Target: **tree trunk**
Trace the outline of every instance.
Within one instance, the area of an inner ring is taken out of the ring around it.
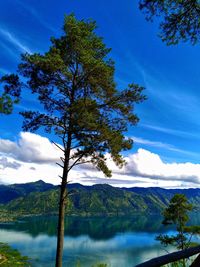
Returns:
[[[59,210],[58,224],[57,239],[57,244],[56,261],[56,267],[62,267],[63,246],[64,244],[64,223],[65,215],[66,197],[67,196],[66,183],[62,181],[60,193]]]
[[[66,187],[66,183],[62,183],[60,191],[59,211],[58,220],[58,225],[57,242],[56,260],[56,267],[62,267],[63,246],[64,242],[65,221],[65,214],[66,198],[67,192]]]
[[[62,181],[60,189],[60,194],[59,209],[58,222],[57,241],[56,261],[55,267],[62,267],[63,246],[64,244],[64,230],[65,214],[65,210],[67,199],[67,190],[66,185],[67,187],[67,181],[68,177],[70,156],[71,149],[71,145],[72,137],[71,139],[71,134],[69,131],[68,136],[68,137],[66,149],[64,155],[64,163],[63,170]],[[63,142],[63,143],[65,147],[65,142]]]
[[[67,187],[66,189],[69,170],[70,155],[71,151],[72,135],[71,131],[72,121],[71,123],[72,114],[70,114],[70,117],[68,129],[68,134],[66,128],[62,141],[63,139],[63,147],[65,148],[64,155],[64,162],[62,178],[61,186],[60,191],[59,211],[58,220],[57,242],[56,261],[55,267],[62,267],[63,248],[64,242],[64,230],[65,214],[65,210],[67,199]],[[67,142],[65,142],[65,136],[67,133]],[[74,94],[73,92],[72,97],[72,101],[73,103]],[[65,120],[64,125],[67,124]]]

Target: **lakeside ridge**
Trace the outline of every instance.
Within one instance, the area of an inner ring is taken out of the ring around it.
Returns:
[[[137,213],[161,213],[163,209],[165,209],[173,195],[177,193],[185,194],[186,196],[193,205],[195,210],[200,210],[200,188],[180,189],[167,189],[156,187],[143,188],[143,187],[120,188],[105,184],[98,184],[90,186],[85,186],[81,184],[75,183],[68,185],[69,197],[67,204],[66,211],[68,215],[83,216],[118,216],[131,215]],[[59,186],[53,185],[40,180],[36,182],[22,184],[0,185],[0,208],[5,218],[5,214],[12,214],[15,218],[17,214],[23,215],[50,214],[57,214],[58,208],[59,190]]]

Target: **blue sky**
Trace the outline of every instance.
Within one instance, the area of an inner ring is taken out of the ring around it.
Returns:
[[[199,164],[200,160],[199,154],[200,140],[200,90],[200,77],[199,72],[200,52],[199,43],[195,46],[188,44],[180,44],[176,46],[167,46],[158,38],[158,22],[151,23],[147,22],[138,7],[138,1],[128,0],[103,0],[99,1],[85,0],[56,0],[8,0],[0,2],[0,75],[11,72],[15,72],[17,65],[20,61],[20,54],[24,52],[44,52],[48,49],[51,36],[60,36],[63,22],[64,14],[74,13],[80,19],[91,18],[96,20],[98,26],[97,33],[104,38],[104,42],[113,49],[110,55],[116,62],[116,71],[115,75],[119,88],[125,88],[128,83],[134,82],[146,87],[145,92],[149,99],[136,107],[136,112],[140,118],[139,126],[129,129],[127,135],[135,138],[135,145],[130,153],[137,153],[139,148],[149,151],[160,157],[165,164],[184,163]],[[29,93],[25,91],[22,102],[15,109],[13,114],[9,116],[1,116],[0,138],[13,141],[18,141],[23,119],[17,113],[28,108],[38,109],[38,105]]]

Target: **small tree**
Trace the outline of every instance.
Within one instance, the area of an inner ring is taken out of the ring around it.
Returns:
[[[157,240],[161,241],[162,244],[167,245],[173,245],[182,250],[188,247],[189,245],[188,241],[189,241],[186,234],[186,223],[188,222],[189,218],[187,213],[193,209],[192,205],[189,203],[185,195],[181,194],[175,194],[170,201],[169,205],[165,210],[163,214],[164,218],[163,222],[162,222],[164,225],[173,224],[176,226],[177,234],[173,236],[165,235],[161,235],[157,236]]]
[[[35,111],[26,111],[21,114],[25,117],[23,129],[34,131],[42,127],[49,133],[54,132],[61,140],[62,146],[54,143],[63,153],[61,160],[58,164],[62,169],[59,206],[56,265],[58,267],[62,267],[62,259],[64,235],[64,220],[65,210],[68,192],[67,191],[68,177],[71,170],[76,166],[81,164],[90,163],[97,167],[96,168],[104,173],[106,177],[111,177],[111,172],[106,163],[106,154],[110,154],[114,162],[120,167],[125,163],[120,153],[121,151],[130,149],[132,145],[132,139],[125,138],[124,134],[127,130],[128,125],[134,125],[138,122],[138,118],[134,113],[134,104],[142,101],[146,98],[142,94],[143,87],[131,83],[126,90],[117,90],[114,78],[114,62],[108,58],[108,54],[111,50],[106,47],[101,38],[97,36],[95,32],[96,24],[92,21],[76,20],[75,15],[66,16],[63,28],[64,34],[59,38],[51,38],[52,44],[48,52],[43,55],[39,54],[26,54],[22,56],[22,62],[19,66],[19,73],[25,78],[26,82],[25,87],[30,89],[32,93],[38,95],[38,99],[43,106],[45,112]]]
[[[147,20],[152,20],[156,16],[161,16],[160,29],[160,37],[169,45],[176,44],[180,41],[188,41],[194,44],[200,39],[200,0],[140,0],[139,5],[140,9],[145,13]]]
[[[170,235],[163,235],[161,234],[156,237],[156,240],[160,241],[164,246],[171,245],[178,247],[176,248],[182,250],[187,248],[191,246],[195,246],[197,244],[192,242],[192,239],[193,235],[199,235],[200,233],[200,226],[185,226],[189,219],[188,212],[192,210],[193,208],[192,204],[189,203],[185,195],[183,194],[175,194],[170,201],[169,205],[165,210],[163,214],[164,218],[163,222],[162,222],[164,225],[173,224],[176,226],[177,233],[178,234],[169,236]],[[185,265],[185,259],[184,259],[180,262],[184,267]],[[198,262],[200,262],[199,256],[198,258]]]

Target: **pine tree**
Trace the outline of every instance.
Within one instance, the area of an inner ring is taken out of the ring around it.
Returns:
[[[44,112],[38,111],[28,111],[22,112],[24,119],[23,129],[27,131],[35,131],[42,127],[49,133],[53,133],[60,138],[61,145],[54,143],[63,153],[61,160],[58,164],[62,169],[60,193],[57,244],[56,267],[62,267],[62,259],[64,236],[64,219],[68,193],[67,188],[69,174],[72,168],[81,164],[91,164],[104,173],[106,177],[111,177],[111,171],[106,162],[106,155],[110,155],[115,164],[122,168],[125,162],[120,152],[131,148],[133,141],[125,137],[125,133],[130,125],[134,125],[138,122],[138,118],[134,111],[135,103],[140,103],[146,98],[142,93],[144,88],[136,84],[130,84],[126,90],[118,90],[114,78],[114,62],[107,57],[110,51],[103,42],[102,38],[98,37],[95,32],[96,24],[93,20],[77,20],[73,14],[65,17],[63,29],[63,35],[59,38],[52,38],[49,50],[44,54],[24,54],[18,70],[20,74],[26,82],[23,86],[30,89],[32,93],[38,96],[38,99],[43,108]]]

